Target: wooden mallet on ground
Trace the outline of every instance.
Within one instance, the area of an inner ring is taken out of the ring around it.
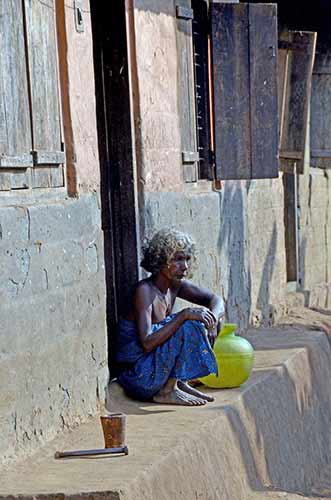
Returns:
[[[128,448],[125,444],[125,432],[126,416],[121,413],[113,413],[104,416],[100,416],[104,436],[105,448],[85,450],[63,451],[57,451],[54,456],[56,459],[74,457],[83,457],[97,455],[122,454],[128,455]]]

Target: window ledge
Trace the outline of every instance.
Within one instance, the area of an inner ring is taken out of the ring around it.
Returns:
[[[205,193],[214,192],[213,181],[209,180],[202,179],[197,181],[189,183],[185,183],[185,192],[190,193],[198,194],[201,193]]]
[[[8,191],[0,191],[0,208],[6,206],[29,205],[40,202],[45,203],[52,202],[69,198],[68,192],[66,187],[59,187],[50,189],[46,188],[24,189],[20,189]]]

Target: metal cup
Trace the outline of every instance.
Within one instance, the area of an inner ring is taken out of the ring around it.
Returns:
[[[100,416],[103,431],[105,446],[105,448],[120,448],[125,446],[125,433],[126,415],[119,413],[112,413],[104,416]]]

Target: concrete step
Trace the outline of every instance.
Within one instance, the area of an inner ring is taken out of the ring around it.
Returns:
[[[331,465],[328,465],[324,467],[323,468],[318,479],[314,484],[312,489],[312,493],[321,497],[325,498],[331,498]]]
[[[330,345],[324,333],[284,327],[249,331],[246,336],[254,346],[256,354],[254,372],[248,381],[238,389],[208,391],[214,393],[215,401],[202,407],[178,407],[136,402],[125,397],[117,384],[110,388],[110,411],[121,411],[127,415],[127,443],[130,455],[77,459],[55,460],[54,453],[58,450],[91,449],[103,446],[102,430],[98,417],[59,437],[28,460],[0,471],[0,499],[41,500],[87,499],[134,500],[227,500],[275,499],[296,500],[311,497],[312,486],[324,464],[331,463],[329,427],[331,412],[331,356]]]

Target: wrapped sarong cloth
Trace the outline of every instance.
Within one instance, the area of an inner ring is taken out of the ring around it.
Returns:
[[[145,353],[140,342],[135,322],[121,319],[119,323],[117,357],[117,361],[125,364],[126,368],[118,377],[118,381],[129,396],[148,402],[165,384],[169,378],[175,378],[184,381],[192,380],[209,374],[218,372],[216,360],[206,334],[206,330],[201,322],[186,320],[170,338],[151,352]],[[153,324],[151,336],[169,321],[174,318],[176,314],[172,314],[159,323]]]

